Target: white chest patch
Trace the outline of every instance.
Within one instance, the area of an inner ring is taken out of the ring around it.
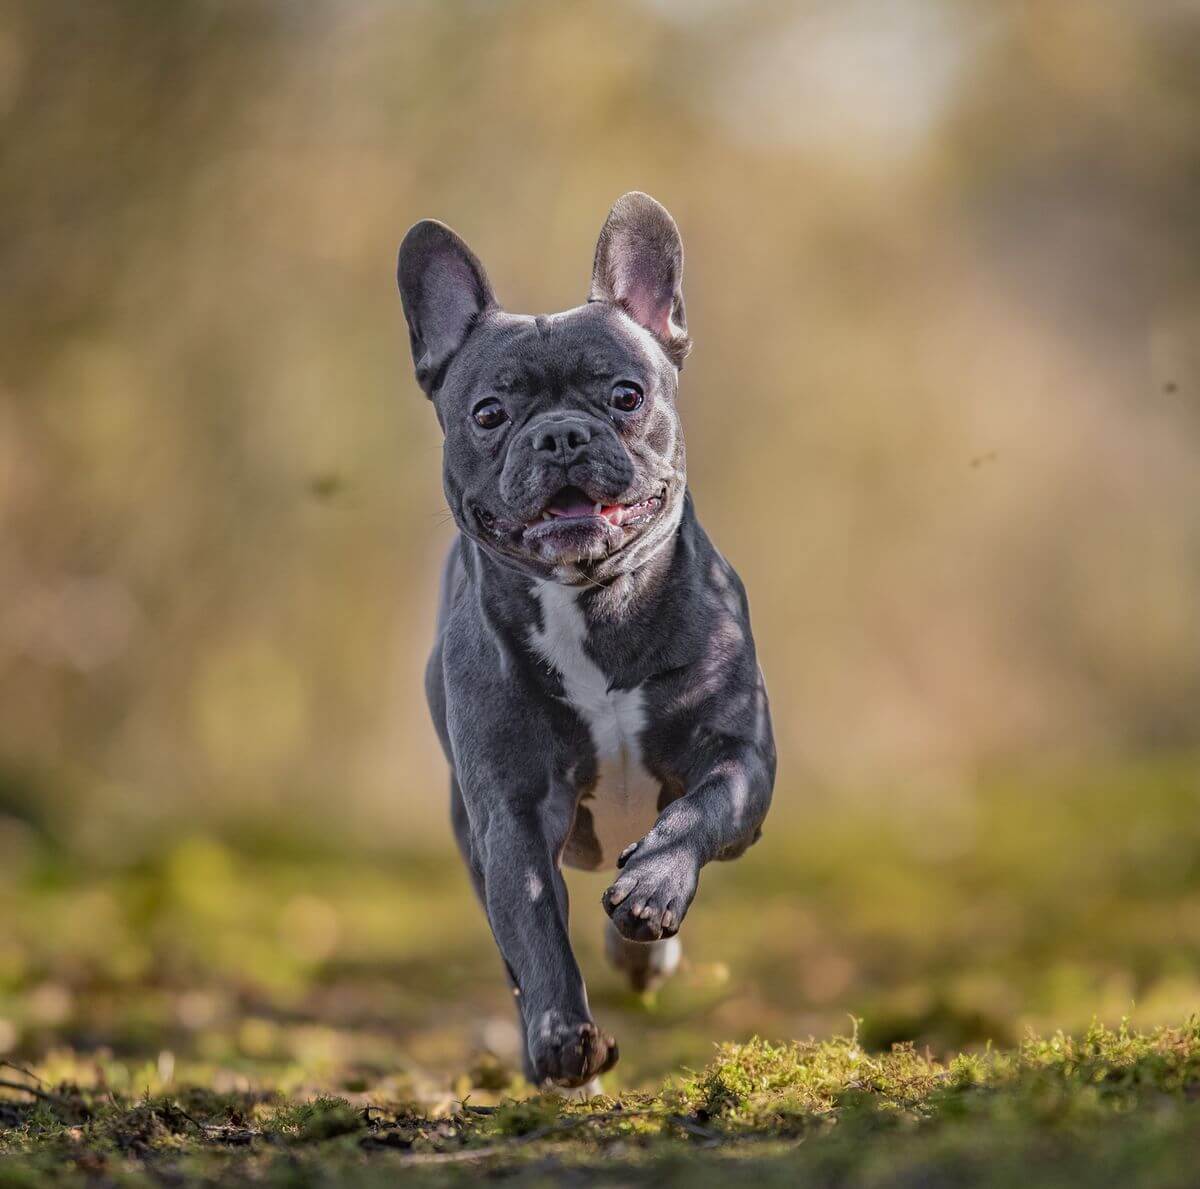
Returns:
[[[583,611],[577,604],[578,589],[546,581],[534,587],[542,609],[543,629],[531,631],[530,642],[538,654],[561,675],[566,700],[587,724],[596,751],[597,782],[589,797],[582,802],[576,832],[584,825],[582,809],[588,812],[600,856],[591,866],[612,865],[625,846],[641,838],[655,822],[660,785],[643,765],[639,738],[645,724],[642,689],[610,690],[608,679],[583,648],[588,628]],[[583,838],[580,846],[570,848],[572,865],[583,866],[587,839]]]

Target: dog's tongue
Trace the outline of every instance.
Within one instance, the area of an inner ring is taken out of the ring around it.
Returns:
[[[553,516],[564,517],[573,517],[590,516],[595,513],[595,502],[590,500],[582,490],[574,486],[565,488],[557,493],[545,510]]]

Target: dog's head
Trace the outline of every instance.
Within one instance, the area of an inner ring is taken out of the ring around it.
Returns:
[[[448,503],[461,530],[507,562],[537,576],[572,582],[604,580],[637,566],[669,538],[680,521],[685,489],[684,447],[676,405],[678,371],[689,348],[681,287],[683,255],[678,229],[668,212],[651,197],[634,191],[616,201],[597,243],[588,304],[561,313],[535,317],[502,311],[479,260],[456,233],[437,221],[421,221],[408,232],[399,251],[398,278],[419,383],[434,404],[444,435],[444,484]]]

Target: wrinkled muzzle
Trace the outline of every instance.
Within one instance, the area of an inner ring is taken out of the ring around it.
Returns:
[[[635,481],[635,464],[611,427],[597,418],[575,413],[553,413],[537,418],[514,437],[507,452],[499,482],[499,494],[515,520],[532,521],[566,488],[575,488],[592,503],[612,505],[629,492]]]

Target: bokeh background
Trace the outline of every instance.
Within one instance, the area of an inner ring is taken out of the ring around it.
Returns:
[[[482,1051],[512,1058],[500,970],[449,843],[443,763],[420,696],[439,560],[448,542],[436,421],[414,384],[393,276],[395,245],[417,217],[441,217],[472,243],[511,310],[563,309],[584,299],[595,237],[612,199],[634,187],[658,196],[682,226],[693,351],[682,380],[692,488],[706,526],[747,581],[782,754],[776,807],[764,842],[736,867],[707,874],[689,926],[692,964],[654,1012],[624,997],[596,959],[601,881],[576,880],[581,939],[599,1011],[625,1029],[628,1076],[660,1072],[735,1034],[824,1032],[857,1015],[873,1043],[907,1036],[936,1046],[1012,1038],[1027,1022],[1073,1026],[1093,1014],[1175,1017],[1200,996],[1200,17],[1192,0],[903,0],[524,2],[4,0],[0,24],[0,1051],[44,1053],[57,1045],[246,1062],[367,1061],[448,1077]]]

